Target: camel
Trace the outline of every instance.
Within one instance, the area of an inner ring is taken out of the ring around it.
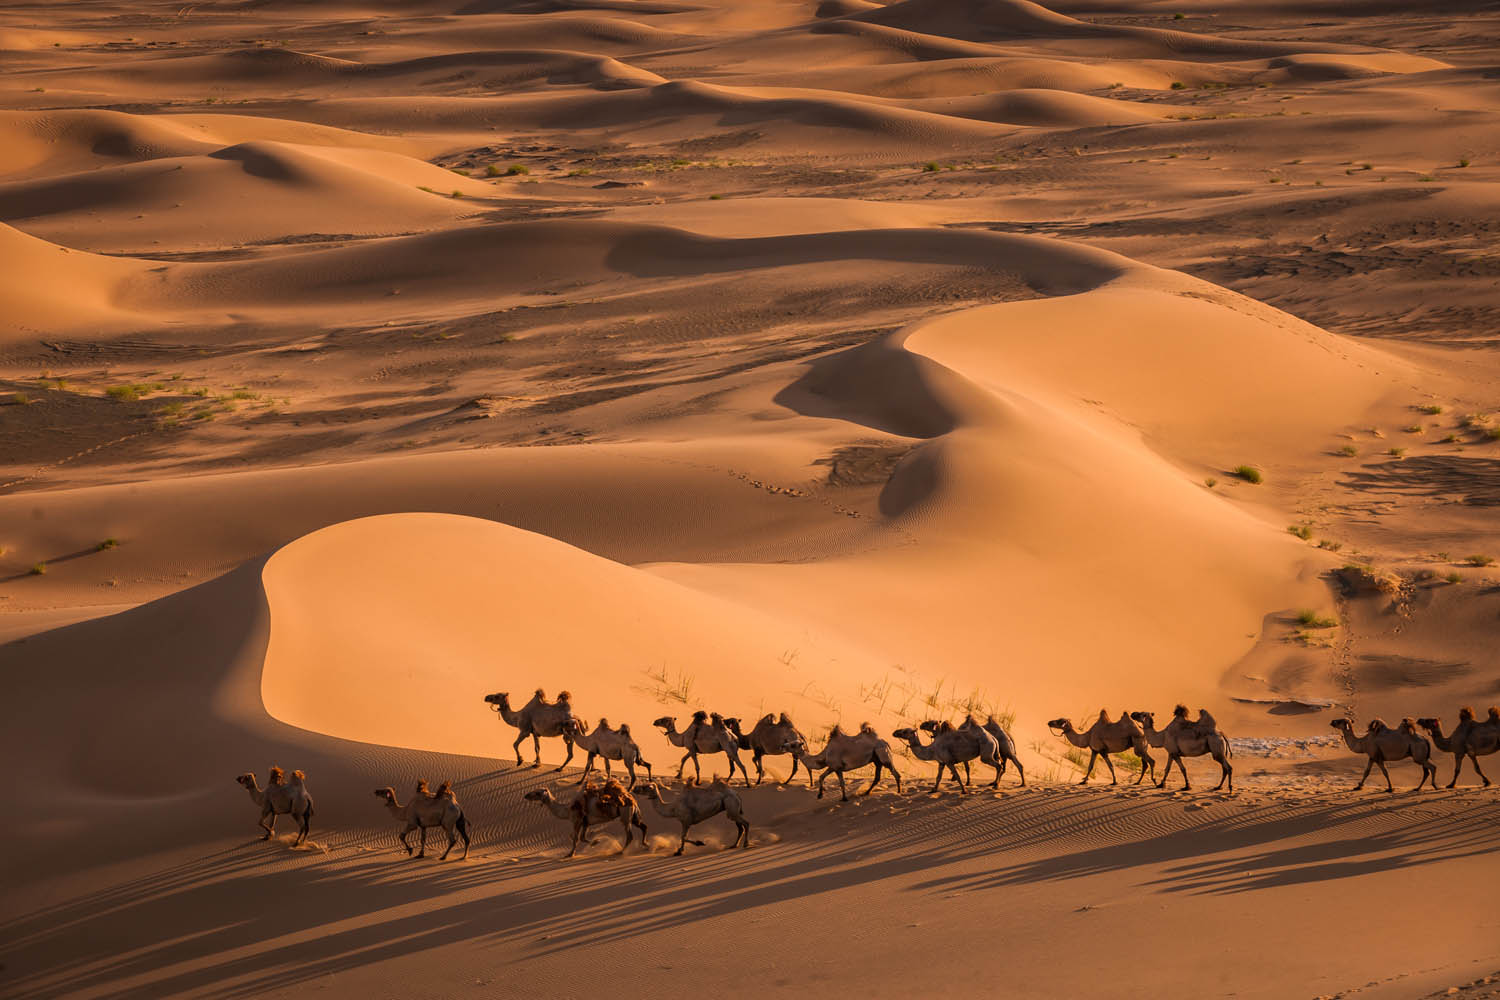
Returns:
[[[585,724],[580,720],[570,720],[570,726],[573,742],[586,751],[588,755],[579,785],[585,784],[597,756],[603,759],[606,779],[611,778],[611,761],[622,761],[627,771],[630,785],[634,785],[636,781],[635,765],[639,764],[645,769],[648,779],[652,777],[652,765],[641,756],[638,746],[633,739],[628,724],[623,724],[617,729],[611,729],[607,719],[601,718],[593,733],[587,733]]]
[[[737,833],[732,847],[749,847],[750,824],[744,817],[741,799],[724,781],[717,779],[705,787],[690,779],[675,800],[668,801],[654,781],[636,787],[636,791],[641,797],[650,801],[658,814],[666,818],[678,820],[682,828],[679,846],[673,856],[682,856],[686,843],[704,846],[703,841],[689,839],[687,835],[690,828],[722,812],[735,824]]]
[[[731,731],[737,737],[740,748],[752,751],[752,761],[757,769],[756,785],[761,783],[765,773],[762,758],[768,756],[792,755],[792,772],[781,784],[789,784],[796,775],[799,764],[797,757],[797,747],[806,745],[806,740],[785,713],[781,713],[779,720],[774,714],[767,714],[761,718],[748,736],[740,731],[738,720],[725,720]],[[809,786],[813,777],[809,772]]]
[[[938,763],[937,776],[932,792],[939,792],[945,767],[952,775],[962,795],[968,793],[964,778],[960,778],[956,765],[978,758],[995,768],[995,786],[999,785],[1000,763],[997,744],[989,733],[979,727],[963,732],[943,722],[933,734],[931,743],[925,746],[921,743],[917,728],[902,728],[893,732],[893,737],[905,740],[916,759]]]
[[[516,753],[518,766],[523,764],[520,745],[528,735],[532,738],[535,758],[533,768],[540,768],[539,737],[562,737],[567,749],[566,759],[553,773],[561,772],[574,757],[573,727],[569,724],[575,720],[571,708],[569,691],[560,692],[557,702],[546,702],[543,689],[538,688],[529,702],[518,712],[511,710],[508,694],[504,692],[488,695],[483,700],[494,707],[505,722],[518,729],[519,733],[513,747]]]
[[[957,727],[943,720],[929,720],[922,722],[918,728],[932,736],[946,727],[961,733],[982,731],[995,740],[998,760],[996,780],[992,787],[998,786],[998,778],[1004,774],[1007,760],[1015,765],[1022,788],[1026,785],[1024,768],[1017,754],[1014,741],[993,715],[989,715],[982,726],[971,716],[966,716],[965,721]],[[966,784],[969,778],[969,763],[966,759],[964,766]],[[976,740],[976,744],[983,741]]]
[[[1119,721],[1110,722],[1106,711],[1101,709],[1097,720],[1086,732],[1080,733],[1075,730],[1070,720],[1061,718],[1047,722],[1049,729],[1058,730],[1073,746],[1090,749],[1091,755],[1088,767],[1080,784],[1087,783],[1099,758],[1103,757],[1111,775],[1111,784],[1117,784],[1117,777],[1110,755],[1131,749],[1141,759],[1143,766],[1135,784],[1139,784],[1149,767],[1153,782],[1155,777],[1154,759],[1150,756],[1141,730],[1127,714],[1122,712]]]
[[[1179,704],[1174,710],[1172,722],[1162,732],[1155,729],[1153,712],[1130,712],[1130,718],[1141,724],[1144,736],[1149,746],[1166,749],[1168,756],[1163,777],[1156,787],[1164,788],[1175,762],[1184,779],[1184,789],[1190,789],[1190,783],[1181,758],[1209,755],[1221,766],[1221,781],[1213,790],[1218,791],[1227,780],[1231,794],[1233,790],[1233,768],[1229,761],[1232,751],[1228,738],[1218,730],[1215,719],[1201,708],[1196,722],[1187,721],[1187,708]]]
[[[1331,727],[1340,730],[1347,746],[1354,753],[1367,755],[1369,761],[1355,792],[1362,789],[1373,767],[1379,766],[1388,783],[1388,794],[1394,789],[1385,763],[1410,758],[1424,770],[1416,790],[1420,790],[1430,776],[1436,789],[1436,767],[1430,761],[1431,743],[1417,732],[1414,720],[1407,718],[1394,730],[1377,718],[1369,723],[1365,735],[1356,737],[1349,719],[1337,719],[1329,723]]]
[[[1492,783],[1479,767],[1477,757],[1496,753],[1500,748],[1500,708],[1490,707],[1486,722],[1475,722],[1473,710],[1467,706],[1460,709],[1458,726],[1447,736],[1443,736],[1441,718],[1420,718],[1416,723],[1429,732],[1437,749],[1455,754],[1455,768],[1453,778],[1446,787],[1450,789],[1456,786],[1465,756],[1469,759],[1486,788]]]
[[[466,818],[452,791],[450,782],[444,780],[435,792],[429,792],[427,780],[419,780],[413,796],[404,807],[397,799],[395,791],[389,786],[373,791],[375,796],[382,799],[393,817],[404,825],[400,835],[400,841],[409,857],[414,852],[407,838],[413,830],[420,830],[420,849],[416,854],[417,859],[425,857],[425,844],[428,828],[442,828],[448,837],[448,846],[438,860],[445,860],[460,837],[464,842],[462,858],[466,859],[470,843]]]
[[[237,776],[235,780],[244,787],[261,810],[259,825],[266,831],[261,840],[268,840],[273,836],[276,817],[284,814],[291,815],[299,824],[299,833],[292,846],[299,846],[306,842],[310,829],[310,820],[314,812],[314,802],[304,785],[305,775],[301,770],[293,770],[290,783],[283,782],[285,773],[282,768],[273,766],[269,771],[267,787],[263,790],[259,787],[255,774],[248,772]]]
[[[653,725],[662,729],[669,742],[687,750],[680,763],[676,778],[681,779],[686,762],[691,759],[694,765],[696,778],[701,781],[701,772],[698,759],[700,753],[724,753],[729,761],[729,780],[733,779],[734,772],[737,767],[744,778],[746,787],[750,786],[748,773],[738,753],[740,746],[739,739],[735,734],[739,727],[738,719],[726,719],[717,713],[710,714],[700,710],[695,712],[686,730],[677,732],[674,717],[664,716],[654,721]]]
[[[559,819],[569,820],[573,828],[571,849],[566,857],[573,858],[590,825],[618,820],[625,834],[622,855],[632,841],[632,826],[640,828],[642,845],[646,844],[647,830],[637,803],[629,791],[615,779],[608,779],[602,786],[592,783],[584,787],[570,803],[561,803],[548,788],[534,789],[523,796],[524,800],[538,802]]]
[[[845,734],[836,724],[832,729],[823,750],[816,754],[808,754],[805,745],[795,753],[810,773],[816,768],[824,769],[817,783],[819,800],[823,797],[826,778],[831,772],[837,775],[841,789],[841,801],[848,801],[844,772],[873,764],[875,768],[874,779],[860,795],[868,795],[879,782],[883,769],[889,769],[895,780],[898,793],[902,790],[901,776],[893,764],[889,744],[878,736],[869,723],[861,724],[859,734],[852,736]]]

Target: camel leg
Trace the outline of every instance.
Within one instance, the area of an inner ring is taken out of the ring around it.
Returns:
[[[1484,787],[1489,787],[1492,781],[1483,773],[1478,764],[1477,755],[1470,754],[1469,757],[1477,774],[1481,777]]]
[[[1354,790],[1357,791],[1362,790],[1369,775],[1375,764],[1375,757],[1370,757],[1363,775],[1360,781]]]
[[[523,762],[520,748],[527,734],[524,731],[519,733],[513,745],[513,749],[516,754],[516,760],[517,766],[522,766]]]
[[[442,861],[446,860],[457,841],[454,831],[451,827],[445,825],[443,828],[448,838],[448,846],[438,860]]]
[[[632,830],[630,824],[629,816],[622,813],[620,817],[620,821],[625,835],[621,852],[622,856],[627,851],[632,839]]]
[[[265,831],[261,839],[263,840],[269,840],[273,834],[274,824],[274,814],[270,812],[262,812],[258,822],[258,826]],[[269,818],[270,824],[266,823]]]
[[[462,860],[466,860],[470,844],[470,837],[468,831],[466,818],[461,812],[455,824],[458,833],[462,839],[464,844],[462,856]]]
[[[411,828],[407,827],[401,832],[399,839],[409,857],[414,851],[409,843],[408,838]]]
[[[1136,781],[1132,784],[1140,784],[1146,777],[1148,763],[1151,771],[1151,776],[1154,780],[1154,761],[1147,754],[1138,753],[1137,755],[1141,762],[1141,766]],[[1169,761],[1168,767],[1171,766]]]
[[[540,768],[539,749],[539,735],[532,731],[531,736],[533,741],[534,759],[533,768]]]
[[[604,768],[607,781],[612,777],[611,768],[611,758],[606,756],[604,758]],[[633,775],[632,777],[632,784],[633,782]]]
[[[944,765],[940,762],[937,767],[937,772],[932,794],[938,794],[944,771]],[[876,764],[876,773],[879,774],[880,766],[878,762]],[[963,785],[960,781],[960,787]]]
[[[1233,768],[1221,752],[1213,757],[1221,765],[1221,782],[1215,787],[1214,791],[1218,791],[1224,785],[1227,779],[1229,786],[1229,792],[1233,792],[1232,779]]]
[[[554,773],[561,773],[574,757],[575,746],[572,740],[564,736],[564,742],[567,750],[564,761],[554,771]],[[606,767],[608,762],[606,759]]]
[[[419,858],[425,858],[425,844],[428,828],[424,826],[419,826],[419,840],[420,850],[416,856]]]
[[[1177,766],[1184,780],[1184,790],[1190,790],[1190,781],[1186,772],[1181,756],[1176,757]],[[1170,760],[1168,765],[1170,768]]]
[[[835,771],[839,781],[841,789],[841,801],[847,801],[847,791],[843,770]]]
[[[754,750],[752,756],[752,761],[757,770],[757,778],[755,782],[757,786],[762,783],[764,776],[764,767],[762,761],[763,754],[758,750]]]
[[[799,761],[796,755],[792,754],[793,766],[789,775],[786,780],[782,782],[783,785],[790,784],[795,777],[799,766]]]
[[[1155,784],[1158,789],[1164,789],[1166,784],[1170,777],[1172,764],[1174,756],[1169,754],[1166,765],[1164,769],[1163,778]],[[1144,766],[1142,771],[1144,774]]]
[[[961,784],[968,785],[972,779],[970,766],[970,762],[963,760],[964,780]]]
[[[570,851],[567,857],[571,858],[575,856],[579,845],[585,834],[587,829],[587,825],[586,821],[574,818],[572,845]]]
[[[1423,773],[1418,785],[1415,791],[1420,791],[1424,784],[1430,777],[1433,789],[1436,790],[1436,767],[1428,761],[1420,762]]]
[[[301,829],[298,841],[299,845],[305,843],[310,832],[310,823],[312,812],[310,808],[305,810],[301,819]]]
[[[578,783],[580,785],[584,784],[593,766],[596,754],[591,751],[588,754],[583,772]],[[608,761],[606,759],[606,769],[608,765]]]
[[[874,776],[870,785],[859,795],[864,796],[869,795],[879,782],[882,772],[882,764],[878,759],[874,763]]]
[[[1394,787],[1383,759],[1376,758],[1376,762],[1386,779],[1388,784],[1388,793],[1393,793]]]
[[[1088,767],[1080,784],[1086,784],[1091,776],[1099,755],[1098,751],[1091,749],[1091,755]]]
[[[1106,754],[1099,755],[1103,758],[1110,773],[1112,785],[1117,785],[1117,775],[1111,759],[1110,755]]]
[[[824,783],[831,770],[826,768],[817,782],[818,793],[817,798],[822,799],[824,792]]]
[[[631,788],[634,788],[636,781],[636,775],[634,767],[634,763],[630,758],[625,758],[621,760],[627,772],[628,781]]]
[[[748,776],[748,772],[742,760],[737,753],[729,757],[730,762],[729,779],[732,783],[733,774],[735,766],[737,765],[741,773],[747,788],[752,786]]]
[[[693,751],[690,750],[686,753],[685,753],[679,764],[679,768],[676,777],[677,780],[681,780],[683,775],[683,771],[687,762],[693,755]]]
[[[1448,783],[1447,788],[1451,789],[1454,788],[1460,776],[1464,759],[1464,754],[1460,753],[1455,753],[1455,761],[1453,779]],[[1476,762],[1476,771],[1477,769],[1477,760]]]
[[[1018,757],[1010,758],[1017,770],[1020,781],[1021,787],[1026,787],[1026,782],[1024,768]]]
[[[641,842],[644,849],[649,847],[647,839],[648,830],[644,823],[638,810],[632,812],[630,819],[630,823],[640,830]]]
[[[958,784],[961,795],[966,795],[970,792],[967,784],[959,779],[959,775],[956,766],[949,764],[949,769],[952,774],[954,779]]]
[[[995,775],[991,787],[998,788],[1000,784],[1000,780],[1003,775],[1005,767],[1005,763],[1004,758],[1000,758],[997,762],[991,765],[995,770]]]
[[[679,846],[673,856],[680,856],[683,854],[687,840],[687,833],[690,826],[685,822],[681,822],[682,829],[681,832]]]

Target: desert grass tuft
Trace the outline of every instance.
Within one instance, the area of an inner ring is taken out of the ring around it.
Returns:
[[[1339,624],[1337,619],[1320,615],[1312,609],[1302,609],[1298,614],[1297,619],[1298,623],[1305,627],[1322,629],[1335,627]]]
[[[95,551],[107,551],[118,547],[120,543],[115,537],[108,537],[99,542],[95,547]]]
[[[1493,557],[1481,554],[1475,554],[1466,557],[1465,561],[1468,565],[1476,567],[1486,567],[1492,565],[1495,561]]]
[[[1252,484],[1259,485],[1263,483],[1264,479],[1262,472],[1256,467],[1247,464],[1243,464],[1235,467],[1232,471],[1233,475],[1243,480]]]
[[[1287,527],[1288,532],[1305,541],[1311,540],[1313,531],[1309,525],[1298,525],[1294,524]]]

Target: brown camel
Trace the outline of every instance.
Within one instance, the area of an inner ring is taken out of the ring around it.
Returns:
[[[859,733],[852,736],[844,733],[836,724],[831,731],[824,749],[816,754],[809,754],[804,745],[796,754],[810,774],[816,768],[824,769],[817,782],[819,799],[823,797],[826,778],[830,773],[837,774],[841,789],[841,801],[848,801],[845,772],[873,764],[875,769],[873,781],[860,795],[868,795],[879,782],[883,769],[889,769],[895,780],[898,794],[902,787],[902,778],[893,763],[889,745],[869,724],[861,724]]]
[[[1429,732],[1437,749],[1454,754],[1455,768],[1453,777],[1446,787],[1452,789],[1456,784],[1465,758],[1469,759],[1486,788],[1492,783],[1479,767],[1477,757],[1496,753],[1500,748],[1500,708],[1491,706],[1488,711],[1488,719],[1483,722],[1476,722],[1472,708],[1466,706],[1460,709],[1458,726],[1446,737],[1442,732],[1442,724],[1440,718],[1421,718],[1416,722]]]
[[[765,773],[762,759],[767,756],[792,755],[792,773],[781,783],[789,785],[798,771],[797,747],[806,747],[806,740],[785,713],[781,713],[779,719],[773,714],[767,714],[760,719],[750,734],[746,735],[740,731],[738,720],[729,719],[725,721],[738,740],[741,749],[749,749],[752,753],[752,762],[757,768],[756,784],[760,785]],[[812,782],[812,776],[809,772],[809,786]]]
[[[1369,723],[1365,735],[1356,737],[1349,719],[1337,719],[1330,722],[1331,728],[1339,729],[1350,751],[1368,756],[1366,769],[1355,791],[1362,789],[1373,767],[1378,765],[1388,784],[1388,793],[1395,791],[1385,763],[1410,758],[1423,769],[1422,778],[1415,790],[1420,790],[1429,777],[1436,789],[1436,767],[1430,761],[1431,743],[1417,732],[1414,720],[1407,718],[1394,730],[1377,718]]]
[[[566,691],[560,692],[557,702],[547,702],[543,689],[538,688],[529,702],[518,712],[511,709],[508,693],[502,692],[485,696],[484,701],[495,709],[506,723],[518,729],[518,735],[513,745],[519,766],[523,764],[520,745],[528,735],[532,738],[535,758],[533,768],[540,768],[539,737],[562,737],[567,749],[566,759],[554,772],[561,772],[571,760],[574,754],[573,728],[571,723],[575,721],[570,704],[570,694]]]
[[[1130,712],[1130,718],[1141,724],[1144,736],[1150,746],[1166,749],[1168,757],[1163,776],[1157,787],[1164,788],[1175,762],[1184,779],[1185,789],[1190,789],[1190,783],[1181,758],[1209,755],[1221,766],[1221,782],[1213,788],[1215,792],[1228,781],[1230,793],[1233,791],[1233,768],[1229,761],[1232,751],[1228,738],[1219,731],[1213,717],[1200,708],[1198,720],[1191,722],[1187,721],[1187,708],[1179,704],[1174,710],[1173,719],[1164,731],[1155,730],[1153,712]]]
[[[442,828],[448,837],[448,846],[438,860],[446,860],[458,839],[462,839],[464,847],[462,857],[466,859],[470,843],[466,819],[448,781],[443,781],[435,792],[429,792],[427,780],[419,780],[414,795],[404,806],[398,802],[395,791],[389,786],[374,791],[375,796],[382,799],[393,817],[404,825],[399,838],[407,854],[412,856],[413,850],[407,838],[413,830],[420,830],[420,850],[415,855],[419,858],[425,857],[425,842],[428,828]]]
[[[999,759],[995,785],[1005,771],[1007,761],[1015,765],[1022,788],[1026,785],[1024,767],[1017,754],[1014,741],[992,713],[982,726],[971,716],[966,716],[965,721],[956,728],[958,732],[965,732],[980,728],[995,740]],[[948,722],[941,720],[928,720],[921,723],[919,729],[933,735],[944,727],[954,728]],[[969,777],[969,765],[967,760],[964,764],[966,784]]]
[[[581,720],[572,720],[572,737],[575,744],[585,750],[588,755],[579,785],[585,784],[596,757],[603,758],[606,779],[611,778],[611,761],[623,761],[632,787],[636,780],[635,767],[637,763],[645,769],[648,779],[652,776],[651,764],[642,757],[628,725],[623,724],[617,729],[611,728],[607,719],[601,718],[597,726],[591,734],[586,731],[586,726]]]
[[[268,840],[273,836],[276,817],[280,815],[291,815],[299,824],[299,832],[293,846],[304,844],[310,831],[310,820],[315,811],[313,801],[304,784],[305,774],[300,770],[294,770],[289,783],[284,780],[285,774],[282,768],[273,766],[269,771],[267,787],[262,791],[254,774],[247,772],[236,777],[235,781],[244,787],[261,810],[259,825],[266,831],[261,840]]]
[[[591,784],[584,786],[570,803],[565,804],[554,797],[548,788],[538,788],[526,793],[523,799],[541,804],[556,817],[569,821],[572,825],[572,845],[567,857],[573,857],[591,825],[618,820],[625,834],[621,854],[632,842],[632,825],[640,830],[642,845],[646,844],[647,830],[634,797],[616,779],[608,779],[603,785]]]
[[[1154,760],[1149,754],[1144,736],[1140,728],[1128,714],[1122,712],[1119,720],[1111,723],[1106,711],[1101,709],[1097,721],[1084,733],[1075,730],[1070,720],[1063,718],[1054,719],[1047,723],[1049,729],[1058,730],[1073,746],[1090,749],[1091,755],[1088,767],[1080,784],[1087,783],[1099,758],[1103,757],[1111,776],[1111,784],[1117,784],[1117,777],[1110,755],[1131,750],[1141,759],[1143,767],[1134,784],[1139,784],[1149,768],[1153,782],[1155,775]]]
[[[666,818],[678,820],[682,828],[679,846],[674,856],[682,855],[687,842],[703,847],[704,842],[687,838],[690,828],[722,812],[736,825],[736,837],[731,847],[749,847],[750,823],[744,818],[742,802],[736,793],[724,781],[716,779],[709,785],[703,786],[690,779],[675,800],[668,801],[658,786],[652,781],[636,787],[637,793],[644,799],[651,801],[658,814]]]
[[[677,732],[674,717],[664,715],[652,724],[661,729],[670,743],[685,749],[676,777],[681,780],[683,768],[690,759],[694,765],[696,778],[701,781],[701,772],[698,755],[702,753],[724,753],[729,761],[729,777],[731,781],[736,768],[740,771],[748,788],[750,784],[747,771],[739,755],[740,743],[735,733],[740,725],[737,719],[726,719],[718,713],[709,713],[699,710],[694,713],[686,730]]]
[[[998,744],[988,732],[976,726],[968,730],[960,730],[943,721],[932,734],[932,742],[925,746],[920,742],[919,730],[908,727],[893,731],[893,737],[906,741],[914,757],[920,760],[938,763],[937,776],[932,792],[939,792],[945,767],[952,774],[961,794],[967,794],[968,790],[965,779],[960,778],[956,765],[978,759],[996,769],[993,787],[998,787],[1002,763],[998,756]]]

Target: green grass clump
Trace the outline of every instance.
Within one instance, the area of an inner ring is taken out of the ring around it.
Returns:
[[[1411,434],[1420,434],[1424,433],[1424,428],[1418,424],[1412,424],[1403,428],[1403,432]]]
[[[522,164],[512,164],[505,170],[505,176],[510,176],[529,175],[530,171],[528,167]]]
[[[1393,447],[1387,450],[1387,454],[1391,457],[1398,458],[1402,458],[1405,456],[1407,449],[1402,447]]]
[[[1428,415],[1438,415],[1442,413],[1444,409],[1441,405],[1431,404],[1418,407],[1420,411]]]
[[[1180,81],[1174,81],[1171,85],[1171,89],[1176,90],[1181,90],[1186,89],[1186,84]]]
[[[1297,620],[1300,625],[1311,628],[1334,628],[1339,624],[1336,618],[1322,616],[1312,609],[1303,609],[1298,613]]]
[[[1288,526],[1288,532],[1305,541],[1311,540],[1312,535],[1312,530],[1310,526],[1306,525],[1294,525]]]
[[[1446,575],[1444,579],[1450,584],[1460,584],[1463,580],[1462,574],[1456,571],[1452,571]]]
[[[1358,448],[1352,444],[1345,444],[1339,450],[1340,454],[1347,457],[1353,457],[1359,454]]]
[[[485,173],[487,177],[493,178],[502,176],[502,172],[495,164],[491,164],[486,167]]]
[[[936,162],[930,161],[925,163],[922,168],[923,172],[937,172],[940,168]]]
[[[1262,472],[1256,467],[1249,465],[1240,465],[1235,467],[1232,471],[1234,475],[1243,480],[1252,484],[1259,485],[1264,481]]]
[[[39,561],[31,566],[29,570],[29,575],[38,576],[47,574],[47,564],[43,561]]]
[[[1465,157],[1459,159],[1458,163],[1458,167],[1463,168],[1469,167],[1471,162],[1469,158]]]
[[[1490,440],[1500,440],[1500,427],[1491,427],[1486,429],[1482,432],[1484,437]]]
[[[1217,479],[1214,477],[1207,477],[1204,481],[1205,486],[1211,489],[1215,487],[1217,483]]]
[[[159,383],[130,383],[108,387],[105,391],[109,397],[120,401],[133,401],[152,393],[162,391],[164,387]]]
[[[1341,542],[1328,539],[1321,539],[1318,543],[1318,548],[1329,551],[1339,551],[1343,547]]]
[[[463,197],[463,193],[459,190],[454,189],[451,193],[451,197],[455,199],[459,199]]]
[[[1494,563],[1494,559],[1488,555],[1477,554],[1466,557],[1465,562],[1469,565],[1476,567],[1485,567]]]
[[[119,542],[116,538],[110,537],[103,540],[96,545],[96,551],[106,551],[118,547]]]
[[[713,194],[709,196],[709,200],[723,200],[724,195],[720,194]]]

